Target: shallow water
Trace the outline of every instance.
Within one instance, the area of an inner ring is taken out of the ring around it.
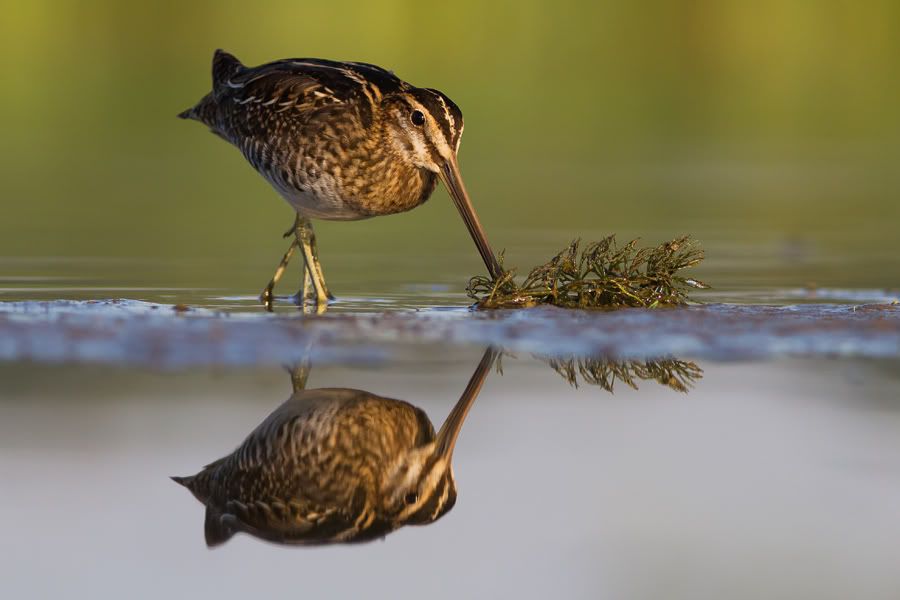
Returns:
[[[341,297],[325,316],[300,315],[284,296],[273,315],[262,312],[248,289],[130,285],[140,274],[116,261],[38,259],[11,262],[0,288],[0,476],[4,480],[0,524],[9,542],[0,549],[3,596],[36,598],[76,593],[106,598],[214,595],[223,598],[271,595],[402,597],[428,590],[429,597],[814,598],[894,598],[900,591],[896,560],[900,550],[900,310],[890,286],[784,287],[774,275],[767,285],[729,285],[725,270],[709,269],[726,280],[686,309],[581,313],[546,308],[513,312],[473,312],[455,283],[356,283],[375,290]],[[458,496],[454,508],[432,525],[401,528],[378,543],[314,548],[283,547],[240,533],[220,548],[206,549],[202,506],[168,476],[189,474],[234,449],[255,426],[292,394],[288,366],[312,363],[307,388],[353,388],[410,402],[424,410],[437,428],[461,393],[487,343],[503,347],[502,371],[491,371],[463,429],[453,460]],[[138,266],[146,282],[161,281],[166,273]],[[205,265],[182,265],[174,270],[202,273]]]
[[[698,362],[704,373],[687,395],[647,380],[636,391],[618,382],[614,396],[593,385],[570,386],[540,360],[505,357],[503,375],[491,374],[462,433],[454,461],[459,497],[453,510],[433,525],[404,528],[381,541],[353,547],[288,548],[239,535],[220,548],[208,550],[203,541],[203,507],[167,476],[190,473],[232,450],[248,432],[291,393],[289,375],[280,369],[190,369],[177,374],[150,373],[135,368],[77,368],[19,364],[1,366],[0,469],[4,483],[2,524],[7,542],[1,549],[4,596],[48,597],[80,593],[94,597],[247,596],[303,593],[312,596],[405,597],[424,587],[432,598],[468,596],[682,598],[710,597],[891,598],[900,590],[896,567],[900,529],[900,420],[897,361],[803,359],[744,363]],[[406,361],[371,367],[314,367],[308,385],[350,387],[412,401],[439,423],[463,389],[481,350],[434,348]]]

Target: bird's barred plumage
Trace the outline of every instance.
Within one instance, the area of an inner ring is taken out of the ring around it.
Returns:
[[[198,120],[235,146],[299,213],[305,216],[335,220],[350,220],[407,211],[425,202],[436,187],[437,171],[429,166],[443,163],[451,153],[455,156],[463,129],[463,117],[458,107],[440,91],[412,86],[381,67],[363,63],[301,58],[281,60],[248,69],[230,54],[217,50],[213,62],[213,89],[196,105],[179,116]],[[421,132],[410,122],[409,115],[418,110],[429,116]]]
[[[381,397],[361,390],[334,388],[295,391],[305,384],[305,377],[292,376],[295,388],[294,395],[267,417],[233,453],[212,463],[192,477],[172,477],[206,506],[205,531],[207,544],[215,547],[241,531],[272,542],[301,545],[358,542],[379,538],[402,526],[432,523],[452,509],[457,497],[451,460],[459,432],[499,351],[489,347],[437,435],[425,412],[404,401]]]
[[[205,530],[208,545],[215,546],[241,531],[272,542],[307,545],[341,542],[361,542],[381,537],[402,525],[427,523],[436,520],[452,507],[457,496],[450,466],[439,464],[434,454],[435,431],[425,412],[410,404],[357,390],[336,388],[299,391],[262,422],[233,453],[212,463],[195,476],[172,478],[188,488],[207,508]]]

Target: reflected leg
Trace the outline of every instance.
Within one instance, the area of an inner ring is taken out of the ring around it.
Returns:
[[[299,364],[289,369],[293,391],[294,393],[305,390],[311,367],[309,360],[308,359],[303,361]]]

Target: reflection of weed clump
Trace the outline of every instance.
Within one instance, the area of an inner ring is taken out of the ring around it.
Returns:
[[[571,386],[578,387],[579,376],[585,384],[599,386],[609,392],[613,392],[615,384],[618,380],[634,389],[638,389],[637,381],[653,380],[660,384],[685,393],[703,376],[703,370],[693,362],[674,359],[666,359],[643,361],[613,361],[601,358],[552,358],[546,357],[542,359],[565,379]]]
[[[494,280],[484,276],[476,276],[470,280],[467,290],[470,297],[476,299],[478,308],[504,308],[525,307],[546,304],[569,308],[604,308],[678,306],[687,304],[687,288],[707,288],[702,282],[678,275],[681,270],[697,265],[704,257],[703,251],[694,240],[686,236],[649,248],[637,248],[637,239],[619,247],[613,235],[588,245],[579,253],[580,240],[576,240],[546,264],[533,268],[520,286],[514,281],[515,270],[507,271]]]

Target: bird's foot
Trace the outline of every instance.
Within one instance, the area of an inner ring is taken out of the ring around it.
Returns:
[[[258,298],[263,305],[265,310],[269,312],[273,312],[273,305],[274,301],[273,286],[270,285],[265,288]]]

